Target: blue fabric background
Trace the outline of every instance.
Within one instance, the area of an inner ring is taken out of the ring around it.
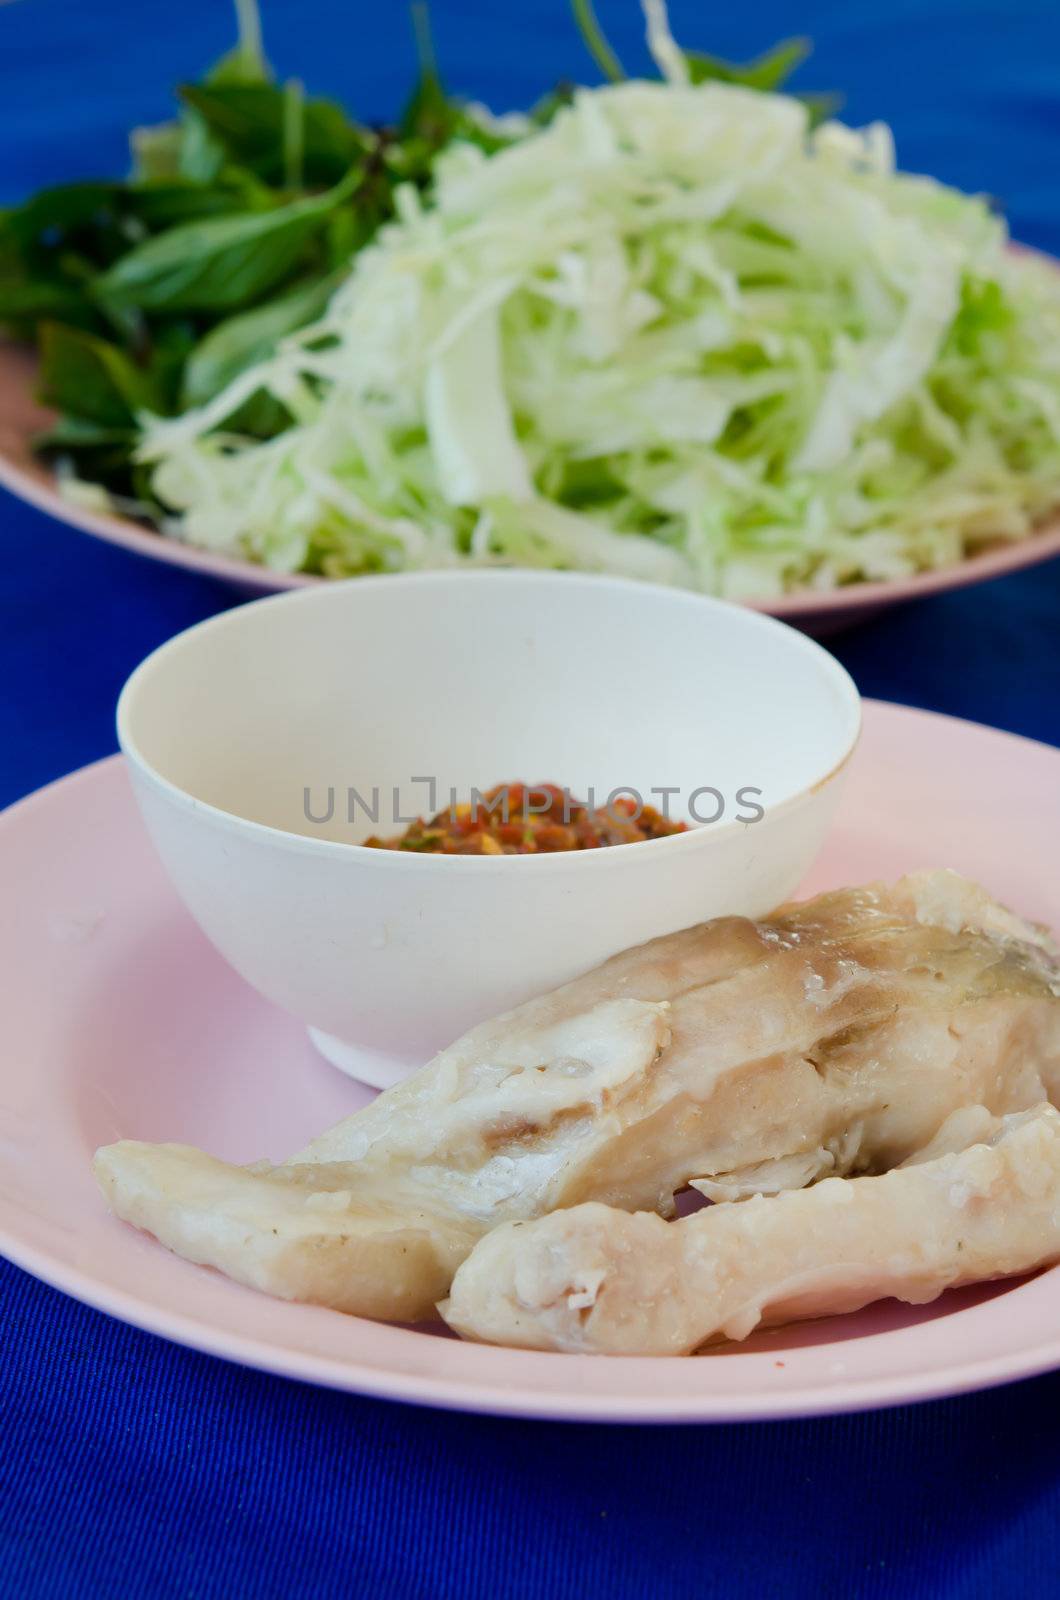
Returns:
[[[1060,1539],[1059,1377],[981,1396],[843,1420],[707,1429],[574,1428],[463,1418],[318,1392],[220,1363],[119,1325],[0,1263],[0,1594],[25,1600],[372,1596],[557,1600],[589,1590],[632,1600],[838,1596],[963,1597],[1057,1594]],[[801,0],[722,9],[672,0],[678,38],[728,55],[749,56],[783,34],[811,33],[818,52],[800,80],[808,87],[843,88],[850,120],[889,119],[905,165],[999,196],[1020,239],[1060,253],[1060,22],[1054,0]],[[6,498],[0,505],[0,803],[113,749],[112,706],[121,681],[143,654],[170,634],[232,602],[218,586],[149,564],[68,531]],[[186,0],[159,8],[122,0],[15,0],[0,7],[1,202],[50,181],[120,170],[127,127],[164,114],[170,85],[195,73],[231,40],[224,0]],[[832,642],[864,692],[971,717],[1060,744],[1060,562],[1049,567],[895,612]],[[413,69],[405,6],[356,0],[265,0],[267,46],[280,69],[374,117],[393,112]],[[434,0],[436,45],[451,85],[503,107],[532,100],[560,75],[593,77],[560,0]],[[627,66],[643,62],[635,0],[596,0]]]

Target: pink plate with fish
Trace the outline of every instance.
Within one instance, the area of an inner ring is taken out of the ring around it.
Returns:
[[[443,1333],[383,1325],[314,1307],[274,1301],[178,1259],[109,1215],[91,1177],[90,1160],[97,1145],[122,1137],[192,1142],[236,1162],[282,1157],[370,1097],[315,1054],[300,1024],[255,995],[217,955],[175,897],[143,831],[120,757],[81,771],[14,806],[0,820],[0,963],[7,979],[0,1056],[0,1250],[28,1271],[119,1319],[220,1357],[333,1388],[470,1411],[561,1419],[674,1422],[744,1420],[845,1411],[950,1395],[1060,1367],[1060,1267],[1027,1279],[952,1293],[926,1308],[886,1301],[859,1313],[771,1331],[690,1359],[634,1359],[542,1354],[469,1345]],[[1060,751],[967,723],[888,705],[867,704],[864,733],[829,842],[806,888],[810,891],[945,864],[983,881],[994,894],[1030,918],[1060,926]]]

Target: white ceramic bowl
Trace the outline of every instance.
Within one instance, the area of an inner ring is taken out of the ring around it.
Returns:
[[[117,726],[143,816],[175,886],[208,937],[256,990],[305,1021],[327,1057],[369,1083],[389,1084],[475,1022],[587,970],[621,948],[722,913],[761,914],[792,893],[822,843],[860,727],[859,696],[844,669],[814,642],[770,618],[685,592],[592,576],[519,572],[448,572],[359,580],[270,598],[226,612],[168,641],[136,668],[120,698]],[[431,808],[426,777],[436,779],[437,807],[503,781],[555,782],[602,804],[618,786],[633,786],[650,805],[667,786],[672,815],[719,818],[686,833],[635,845],[543,856],[439,856],[357,848],[370,832],[401,832],[404,818]],[[378,823],[349,797],[351,787],[370,808],[378,790]]]

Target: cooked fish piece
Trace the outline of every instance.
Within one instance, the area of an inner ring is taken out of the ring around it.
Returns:
[[[905,1167],[921,1164],[947,1154],[955,1154],[989,1138],[997,1126],[997,1120],[982,1104],[959,1107],[942,1124],[930,1141],[907,1158],[901,1165]],[[706,1192],[704,1185],[693,1179],[693,1187]]]
[[[179,1143],[154,1145],[129,1141],[109,1147],[98,1155],[95,1173],[115,1213],[156,1237],[188,1261],[218,1269],[237,1282],[284,1299],[304,1301],[387,1321],[410,1321],[423,1315],[424,1297],[433,1291],[436,1300],[446,1293],[454,1271],[482,1233],[453,1216],[443,1217],[412,1196],[406,1204],[398,1193],[383,1202],[364,1194],[353,1204],[348,1167],[323,1164],[303,1171],[312,1178],[308,1182],[294,1169],[236,1167]]]
[[[114,1214],[149,1232],[185,1259],[218,1269],[239,1282],[281,1298],[306,1301],[385,1320],[412,1321],[433,1316],[457,1266],[490,1224],[491,1208],[511,1192],[511,1172],[502,1154],[469,1173],[464,1212],[458,1210],[459,1187],[450,1200],[415,1163],[415,1140],[410,1138],[407,1160],[394,1156],[385,1172],[367,1161],[318,1159],[236,1167],[188,1146],[123,1141],[99,1149],[94,1164],[97,1179]],[[560,1118],[592,1095],[598,1102],[649,1066],[669,1037],[664,1006],[620,1000],[602,1003],[555,1029],[511,1030],[491,1061],[466,1081],[452,1116],[452,1137],[472,1138],[477,1124],[484,1148],[531,1115]],[[425,1146],[432,1131],[429,1122],[419,1129]]]
[[[587,1200],[670,1215],[675,1193],[695,1177],[727,1197],[804,1185],[826,1175],[887,1169],[915,1154],[960,1107],[982,1103],[992,1115],[1025,1108],[1060,1092],[1060,972],[1049,940],[953,873],[927,873],[783,907],[767,921],[722,918],[617,955],[597,970],[472,1030],[419,1072],[325,1134],[279,1168],[259,1172],[251,1206],[243,1171],[233,1167],[229,1205],[221,1165],[186,1151],[180,1163],[148,1146],[125,1141],[99,1151],[96,1172],[114,1210],[189,1258],[210,1263],[245,1281],[260,1281],[267,1260],[269,1291],[375,1315],[389,1296],[404,1318],[432,1315],[439,1284],[474,1239],[503,1221],[530,1218]],[[330,1252],[308,1231],[298,1260],[274,1249],[269,1196],[289,1208],[293,1183],[301,1194],[346,1192],[349,1231],[389,1278],[386,1292],[337,1294]],[[405,1220],[422,1243],[410,1252],[401,1238]]]
[[[629,1213],[592,1202],[527,1223],[504,1224],[483,1239],[458,1271],[443,1312],[450,1325],[468,1338],[505,1345],[571,1352],[643,1356],[686,1355],[715,1338],[743,1339],[758,1326],[850,1311],[887,1296],[922,1305],[948,1288],[1026,1272],[1060,1259],[1060,1113],[1044,1105],[992,1121],[987,1141],[879,1176],[823,1180],[810,1189],[716,1205],[672,1224],[651,1213]]]

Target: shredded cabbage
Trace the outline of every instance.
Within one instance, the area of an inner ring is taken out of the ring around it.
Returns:
[[[442,155],[430,200],[403,191],[399,217],[360,256],[320,322],[294,335],[207,405],[174,419],[146,418],[142,455],[179,538],[283,568],[339,575],[474,563],[510,563],[610,571],[742,598],[900,576],[955,562],[989,540],[1021,538],[1060,498],[1060,275],[1046,262],[1008,249],[1004,227],[983,201],[896,171],[889,130],[827,124],[812,134],[798,100],[723,85],[674,82],[585,89],[550,123],[491,155],[464,144]],[[238,432],[238,412],[263,393],[282,405],[290,425],[264,441]]]

